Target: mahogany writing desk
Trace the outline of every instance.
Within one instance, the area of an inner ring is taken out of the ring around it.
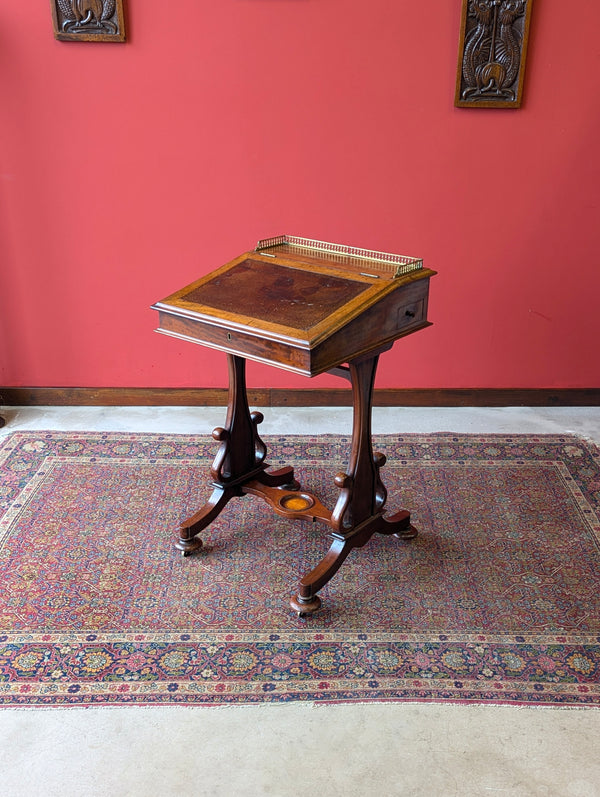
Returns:
[[[374,383],[379,354],[391,347],[396,339],[428,326],[427,313],[429,282],[435,272],[424,268],[421,260],[287,236],[260,241],[257,247],[156,304],[160,332],[227,352],[229,371],[229,397],[225,428],[216,428],[212,435],[221,445],[211,469],[214,490],[207,504],[183,523],[177,533],[176,548],[186,556],[203,545],[197,535],[217,517],[230,498],[252,494],[264,498],[278,514],[291,519],[313,519],[328,525],[333,541],[323,560],[300,580],[299,594],[292,596],[291,607],[301,615],[312,613],[322,605],[317,592],[331,579],[352,549],[364,546],[375,532],[408,539],[417,535],[406,509],[385,517],[386,490],[379,474],[386,457],[372,451],[371,416]],[[266,447],[256,430],[264,415],[249,411],[245,375],[245,359],[251,359],[311,377],[327,371],[350,380],[353,394],[352,444],[348,469],[335,475],[335,484],[341,490],[333,511],[326,508],[315,495],[301,489],[290,466],[269,472]]]

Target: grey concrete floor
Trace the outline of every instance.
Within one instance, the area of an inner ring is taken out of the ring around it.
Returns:
[[[384,703],[329,706],[294,704],[214,708],[181,707],[0,710],[0,793],[6,797],[70,795],[93,797],[185,795],[273,795],[277,797],[307,793],[330,795],[465,795],[600,797],[600,712],[596,709],[567,709]],[[600,408],[522,408],[464,409],[375,408],[373,433],[431,432],[576,433],[600,443]],[[107,430],[206,433],[224,422],[224,408],[2,408],[7,423],[0,436],[21,429]],[[324,408],[304,409],[265,409],[264,434],[350,433],[352,415],[348,409]]]

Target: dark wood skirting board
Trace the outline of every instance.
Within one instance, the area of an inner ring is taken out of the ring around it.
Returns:
[[[0,403],[6,406],[227,406],[227,388],[112,388],[0,387]],[[530,389],[507,388],[413,389],[375,389],[374,406],[460,407],[479,406],[483,407],[506,406],[600,406],[600,388]],[[249,403],[257,407],[298,406],[352,406],[352,398],[350,388],[300,389],[250,389],[248,393]]]

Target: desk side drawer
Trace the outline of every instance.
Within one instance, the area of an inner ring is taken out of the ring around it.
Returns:
[[[429,279],[423,279],[409,284],[390,294],[383,300],[339,330],[335,335],[323,342],[313,353],[311,371],[313,375],[326,371],[342,362],[346,362],[353,358],[393,343],[397,339],[430,325],[427,318]],[[340,353],[344,353],[344,359],[340,359]]]

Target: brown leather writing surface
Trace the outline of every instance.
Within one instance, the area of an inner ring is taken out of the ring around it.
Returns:
[[[366,290],[371,285],[342,277],[322,274],[269,262],[263,262],[249,258],[180,297],[185,301],[232,314],[236,313],[263,321],[278,323],[301,330],[308,330],[324,320],[335,311]]]

